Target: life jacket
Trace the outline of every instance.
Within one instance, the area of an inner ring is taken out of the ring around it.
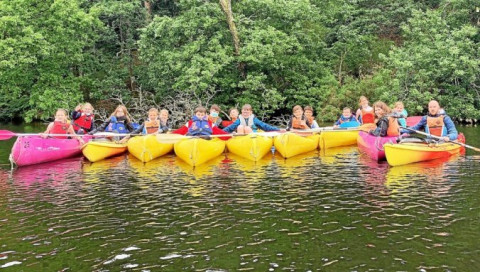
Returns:
[[[294,116],[292,116],[292,128],[295,129],[308,129],[312,126],[310,124],[304,115],[301,115],[303,116],[299,119]],[[304,125],[301,123],[304,119],[306,122],[306,124]]]
[[[109,124],[105,130],[107,132],[115,132],[125,134],[129,133],[126,127],[126,121],[128,120],[123,120],[119,121],[115,116],[111,116],[113,117],[110,117],[110,121]]]
[[[205,136],[212,135],[213,131],[213,127],[211,122],[209,121],[207,117],[200,119],[198,117],[194,116],[193,117],[188,123],[188,130],[187,135],[194,136]]]
[[[218,117],[213,117],[209,115],[208,118],[209,121],[211,121],[212,125],[216,125],[217,121],[220,117],[216,116]]]
[[[157,133],[160,127],[160,120],[152,121],[149,120],[144,123],[144,127],[146,134],[152,134]]]
[[[426,132],[432,135],[436,136],[441,137],[444,135],[445,129],[444,119],[445,115],[434,116],[427,116],[427,119]]]
[[[341,116],[338,120],[338,121],[340,124],[353,121],[357,121],[354,115],[352,115],[348,118],[345,118],[342,114]]]
[[[397,118],[392,117],[388,117],[388,123],[389,121],[387,132],[387,136],[392,136],[390,137],[399,136],[400,134],[400,127]]]
[[[231,119],[233,120],[223,120],[222,123],[221,122],[223,128],[227,127],[232,124],[237,120],[235,119]]]
[[[241,115],[239,115],[240,125],[243,125],[245,127],[250,127],[255,132],[257,129],[256,125],[254,123],[254,119],[255,117],[252,113],[248,118],[248,120],[247,120]]]
[[[306,117],[309,124],[312,125],[315,120],[314,116],[308,117],[304,116]]]
[[[365,109],[362,106],[361,111],[361,115],[362,123],[365,124],[370,123],[374,123],[375,121],[375,117],[374,112],[372,107]]]
[[[87,132],[89,132],[92,128],[92,120],[94,119],[94,115],[93,114],[87,115],[84,113],[82,113],[80,117],[73,121],[73,127],[76,132],[82,129]]]
[[[68,130],[71,125],[68,123],[61,122],[57,121],[54,121],[54,123],[53,127],[50,131],[51,134],[67,134]],[[53,136],[53,138],[62,139],[66,139],[69,137],[63,136]]]

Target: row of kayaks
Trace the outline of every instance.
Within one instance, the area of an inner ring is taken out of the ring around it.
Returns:
[[[67,158],[82,153],[89,161],[94,162],[124,153],[127,151],[143,162],[148,162],[173,151],[180,158],[191,166],[198,166],[221,155],[225,150],[229,152],[252,161],[258,161],[273,149],[285,158],[288,158],[316,150],[357,144],[359,149],[375,161],[387,160],[390,165],[394,166],[445,157],[459,153],[461,146],[453,143],[428,144],[424,143],[397,143],[397,137],[376,137],[361,131],[352,129],[323,131],[319,134],[304,135],[293,133],[286,133],[278,134],[273,137],[265,133],[240,136],[235,136],[226,141],[215,138],[209,140],[191,137],[185,137],[173,143],[166,143],[159,141],[155,135],[140,136],[131,138],[128,142],[123,144],[107,141],[92,141],[90,136],[83,137],[86,144],[82,145],[75,139],[63,139],[43,138],[34,136],[26,137],[19,137],[13,146],[10,158],[12,162],[19,166],[35,164]]]

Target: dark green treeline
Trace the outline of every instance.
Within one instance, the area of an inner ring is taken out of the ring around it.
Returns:
[[[289,112],[294,104],[311,105],[317,110],[318,118],[325,121],[334,119],[344,106],[356,107],[359,95],[366,95],[371,101],[382,100],[391,103],[402,99],[411,115],[424,112],[424,105],[432,98],[438,99],[450,116],[480,119],[480,5],[477,0],[248,0],[26,0],[0,0],[0,119],[7,120],[20,117],[28,121],[50,117],[58,107],[71,108],[83,101],[93,102],[97,109],[107,109],[121,101],[139,111],[154,105],[185,112],[195,105],[218,103],[224,108],[245,103],[251,103],[259,115],[268,118]]]

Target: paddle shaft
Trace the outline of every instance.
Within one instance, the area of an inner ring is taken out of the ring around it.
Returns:
[[[401,128],[412,131],[418,134],[419,134],[439,140],[443,140],[443,138],[420,131],[405,127],[401,127]],[[480,148],[478,148],[465,144],[459,142],[451,141],[450,142],[456,144],[457,144],[464,147],[469,148],[478,152],[480,152]]]
[[[69,137],[67,136],[74,137],[82,137],[84,136],[95,137],[126,136],[129,134],[109,133],[107,134],[87,135],[67,134],[54,134],[34,133],[17,133],[6,130],[0,130],[0,140],[7,140],[13,137],[37,136],[46,135],[49,137],[57,137],[55,136],[62,137]],[[130,134],[132,136],[143,135],[141,134]]]

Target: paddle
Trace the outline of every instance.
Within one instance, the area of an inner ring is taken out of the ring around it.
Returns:
[[[443,138],[420,131],[416,130],[406,127],[401,127],[401,128],[415,132],[415,133],[423,135],[437,140],[443,140]],[[449,142],[456,144],[457,144],[464,147],[469,148],[475,151],[480,152],[480,148],[478,148],[465,144],[459,142],[451,141]]]
[[[13,137],[32,136],[39,136],[43,134],[44,133],[16,133],[11,131],[5,130],[0,130],[0,140],[7,140]],[[127,134],[110,133],[106,132],[104,133],[100,133],[92,135],[83,135],[63,134],[46,134],[44,135],[51,136],[61,136],[66,137],[64,136],[79,137],[85,136],[94,137],[100,137],[121,136],[126,136]],[[131,136],[134,136],[138,134],[136,134],[131,134]]]
[[[196,136],[188,136],[177,134],[157,134],[156,136],[157,140],[161,143],[172,144],[176,143],[182,140],[191,139],[206,139],[224,137],[231,137],[246,136],[248,135],[254,137],[260,136],[267,137],[273,137],[277,136],[281,134],[281,132],[273,131],[275,132],[264,132],[245,134],[220,134],[216,135]]]

